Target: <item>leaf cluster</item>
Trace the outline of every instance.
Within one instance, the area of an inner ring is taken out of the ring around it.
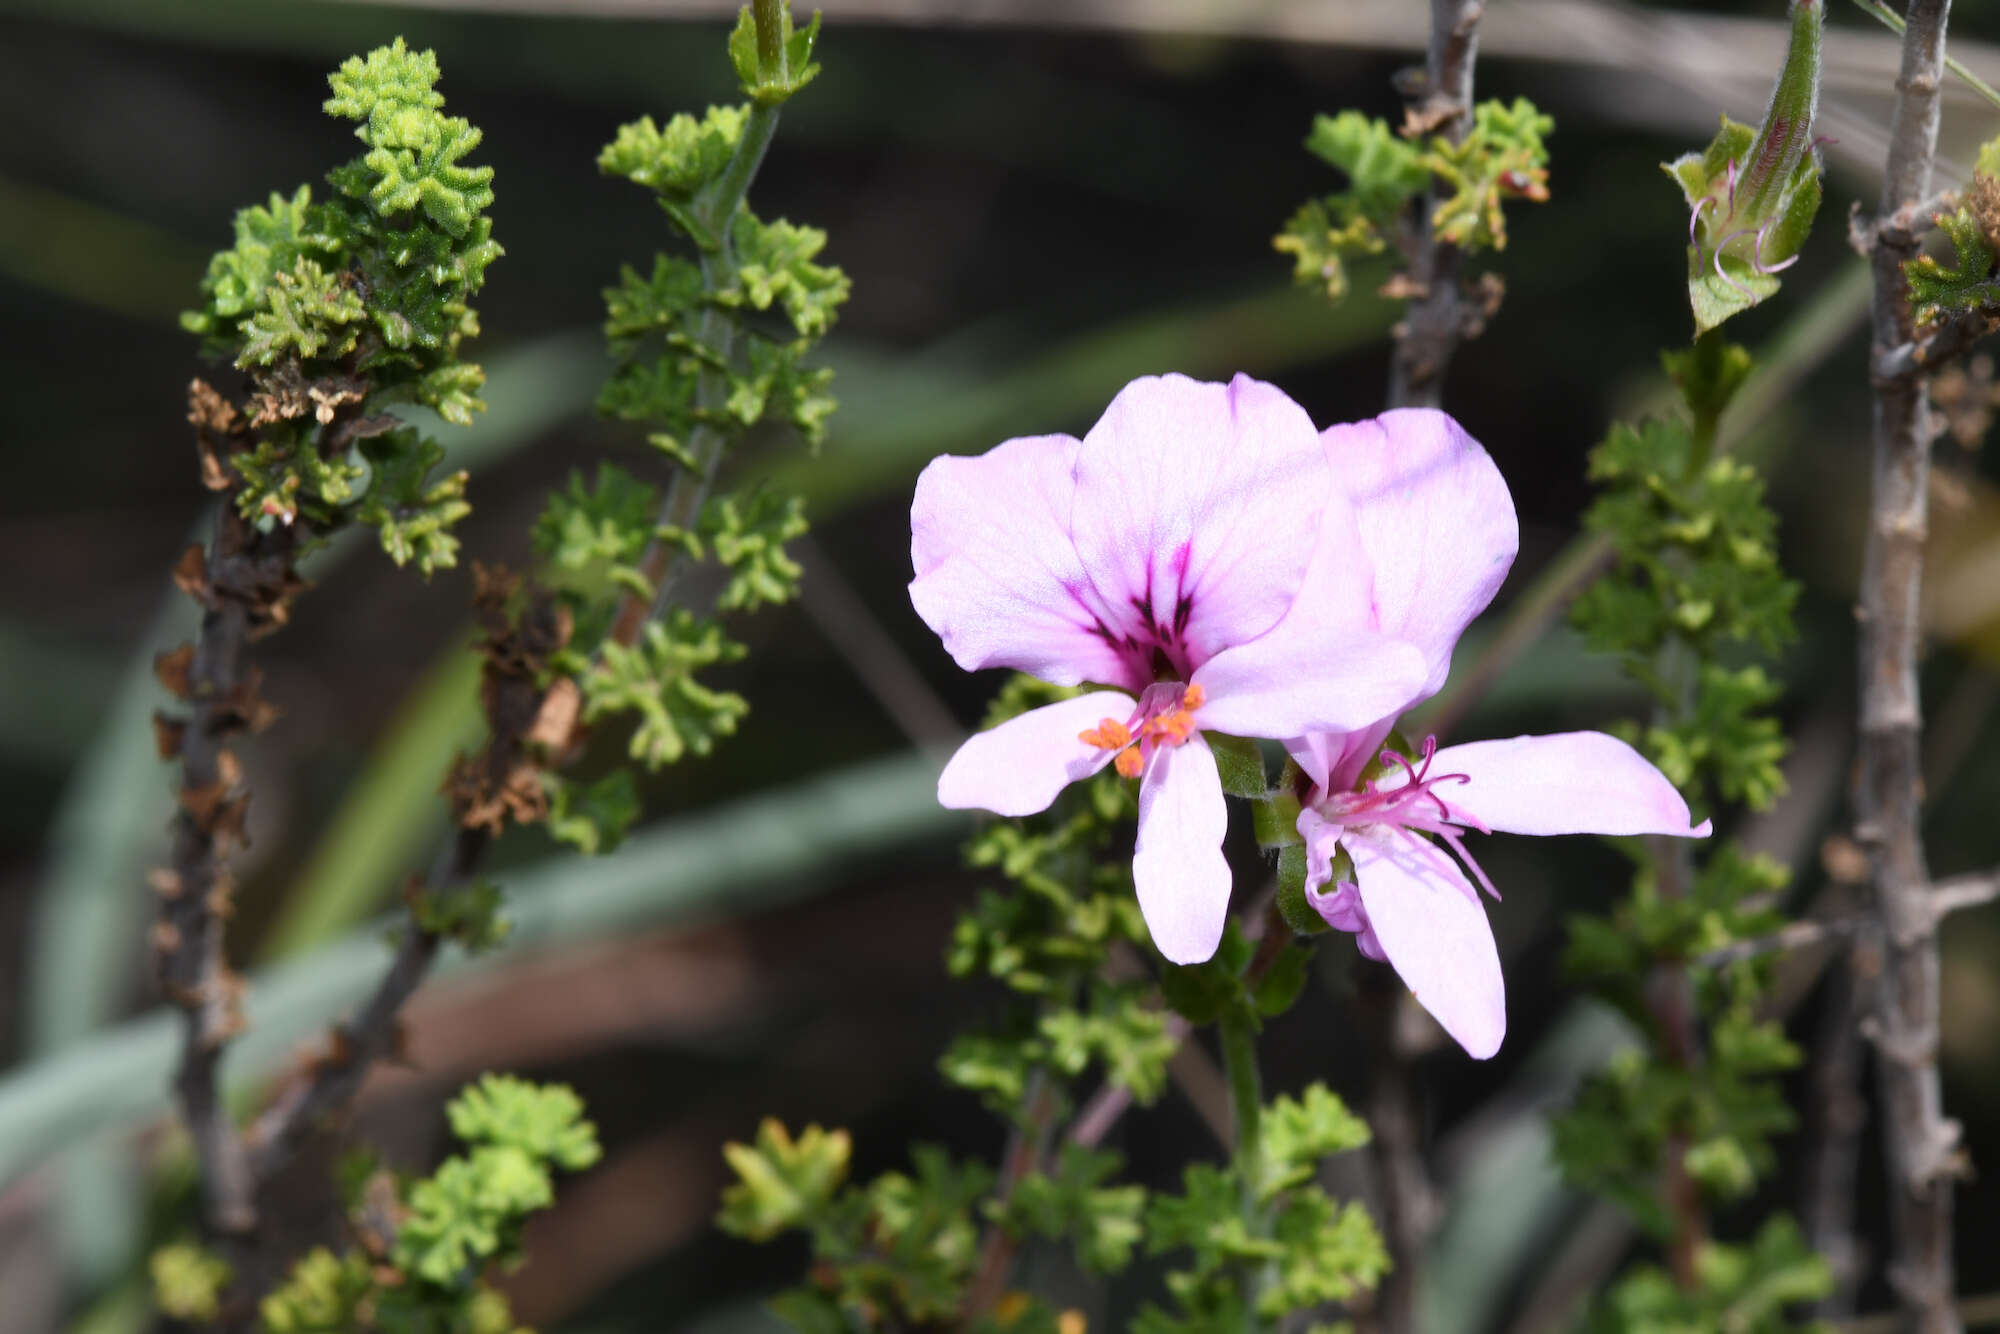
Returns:
[[[1740,1247],[1709,1243],[1702,1246],[1695,1259],[1695,1286],[1683,1287],[1658,1266],[1639,1266],[1623,1277],[1591,1312],[1583,1328],[1590,1334],[1706,1334],[1716,1330],[1735,1334],[1818,1334],[1833,1328],[1824,1322],[1793,1319],[1787,1311],[1830,1295],[1834,1283],[1828,1262],[1810,1250],[1794,1221],[1780,1214],[1767,1221],[1749,1245]]]
[[[237,213],[233,246],[215,255],[201,284],[202,305],[181,318],[208,354],[233,361],[256,385],[247,416],[255,432],[230,443],[228,486],[244,518],[290,523],[303,516],[317,534],[353,521],[378,529],[384,550],[399,564],[414,563],[426,573],[455,563],[457,542],[449,530],[468,512],[463,472],[434,477],[443,446],[381,414],[388,405],[413,401],[462,426],[478,410],[482,371],[460,357],[461,344],[480,329],[471,301],[501,248],[490,237],[491,169],[464,161],[481,142],[478,129],[443,112],[434,53],[411,50],[401,41],[347,61],[331,77],[327,113],[356,123],[364,154],[328,173],[329,194],[316,200],[309,186]]]
[[[636,644],[629,647],[608,640],[602,644],[598,660],[581,675],[586,723],[608,715],[628,714],[636,720],[628,746],[629,756],[654,771],[689,754],[708,755],[719,738],[732,734],[749,707],[741,695],[704,684],[695,674],[707,668],[741,659],[744,646],[726,637],[718,622],[699,618],[684,608],[673,608],[666,616],[647,622]]]
[[[1605,488],[1585,516],[1585,527],[1610,539],[1616,554],[1614,573],[1588,587],[1573,609],[1572,620],[1595,649],[1620,655],[1630,672],[1669,706],[1681,706],[1684,690],[1694,702],[1676,721],[1652,727],[1643,737],[1649,754],[1683,787],[1692,791],[1711,781],[1727,799],[1765,807],[1784,789],[1778,767],[1785,748],[1775,720],[1764,715],[1780,691],[1759,666],[1729,667],[1718,659],[1741,646],[1773,651],[1791,640],[1798,584],[1784,575],[1776,556],[1776,517],[1765,503],[1763,482],[1749,465],[1728,457],[1701,458],[1690,426],[1678,421],[1654,418],[1635,427],[1618,423],[1590,456],[1590,477]],[[1696,664],[1681,680],[1661,672],[1661,655],[1671,643]]]
[[[773,1304],[774,1311],[801,1330],[860,1330],[944,1321],[957,1312],[976,1263],[980,1232],[977,1206],[993,1185],[993,1174],[981,1164],[955,1164],[944,1151],[924,1144],[912,1148],[912,1172],[888,1172],[867,1183],[847,1182],[852,1143],[846,1132],[811,1126],[795,1138],[773,1119],[761,1124],[754,1143],[726,1145],[725,1156],[738,1181],[725,1190],[717,1223],[725,1232],[763,1242],[793,1230],[808,1233],[815,1261],[813,1284],[783,1293]]]
[[[1359,1202],[1337,1203],[1313,1180],[1325,1157],[1357,1148],[1369,1141],[1367,1127],[1326,1087],[1315,1083],[1298,1099],[1280,1097],[1263,1111],[1262,1156],[1249,1183],[1240,1180],[1241,1167],[1188,1166],[1180,1195],[1156,1195],[1146,1215],[1147,1246],[1153,1254],[1185,1249],[1188,1260],[1165,1278],[1177,1312],[1148,1305],[1132,1325],[1139,1334],[1216,1334],[1245,1327],[1248,1313],[1273,1321],[1327,1303],[1348,1301],[1374,1286],[1390,1267],[1386,1246]]]
[[[1404,139],[1384,121],[1352,110],[1317,117],[1305,143],[1306,150],[1346,175],[1348,188],[1304,203],[1273,241],[1274,248],[1293,257],[1296,281],[1323,287],[1329,298],[1338,301],[1348,289],[1347,262],[1381,253],[1398,237],[1410,201],[1432,187],[1436,201],[1430,220],[1434,236],[1469,253],[1506,248],[1505,201],[1548,199],[1546,138],[1554,121],[1523,98],[1510,103],[1492,100],[1475,107],[1471,125],[1459,140],[1443,133]]]
[[[1954,261],[1949,268],[1932,255],[1920,255],[1902,265],[1909,288],[1915,320],[1920,327],[1930,325],[1951,314],[2000,305],[2000,283],[1995,280],[1996,253],[1980,220],[1969,206],[1935,215],[1934,222],[1950,244]]]
[[[359,1330],[380,1330],[388,1334],[519,1334],[504,1297],[484,1281],[492,1267],[518,1261],[525,1217],[554,1201],[554,1171],[586,1169],[601,1156],[596,1135],[574,1093],[560,1085],[539,1086],[504,1075],[486,1075],[447,1106],[451,1127],[468,1152],[449,1158],[429,1177],[403,1181],[363,1160],[352,1173],[351,1224],[359,1244],[340,1255],[322,1246],[302,1257],[279,1287],[263,1299],[259,1313],[269,1334],[347,1334]]]
[[[762,33],[747,6],[729,42],[730,59],[751,103],[624,124],[598,157],[600,171],[632,181],[651,193],[683,244],[680,253],[658,253],[647,268],[626,266],[606,292],[605,335],[615,366],[597,401],[602,414],[641,426],[667,476],[663,488],[606,465],[589,488],[579,477],[551,500],[536,528],[536,548],[575,627],[569,666],[584,691],[586,722],[622,715],[632,720],[631,755],[653,769],[709,750],[732,731],[748,708],[741,696],[704,685],[694,673],[741,657],[744,648],[726,636],[718,618],[795,598],[803,570],[786,546],[808,530],[801,498],[765,487],[712,497],[709,493],[726,455],[760,426],[786,425],[816,449],[833,408],[830,371],[809,362],[851,288],[845,273],[820,261],[828,239],[818,228],[759,218],[743,198],[769,140],[776,107],[812,80],[819,21],[798,29],[780,4],[776,31]],[[682,607],[631,642],[632,610],[657,604],[686,568],[708,561],[724,575],[706,616]],[[596,823],[566,823],[564,837],[588,843]]]

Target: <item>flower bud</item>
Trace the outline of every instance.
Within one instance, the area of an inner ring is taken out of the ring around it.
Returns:
[[[1790,38],[1786,58],[1761,125],[1754,127],[1724,117],[1718,134],[1700,154],[1690,153],[1663,168],[1681,186],[1689,206],[1689,286],[1698,331],[1704,332],[1777,291],[1776,273],[1794,261],[1821,201],[1821,164],[1813,129],[1818,97],[1824,12],[1822,0],[1792,0]]]

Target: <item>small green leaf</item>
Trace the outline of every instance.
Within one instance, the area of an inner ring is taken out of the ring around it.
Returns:
[[[1340,1098],[1317,1081],[1305,1089],[1297,1099],[1281,1095],[1265,1110],[1262,1126],[1263,1165],[1259,1173],[1262,1199],[1268,1200],[1310,1179],[1324,1158],[1365,1146],[1372,1138],[1367,1123],[1352,1113]]]
[[[598,162],[601,173],[625,177],[655,191],[671,201],[687,204],[705,184],[720,176],[736,149],[749,113],[747,107],[711,106],[700,120],[685,113],[674,116],[663,129],[648,116],[620,127],[612,143],[601,151]]]
[[[1948,269],[1931,256],[1920,255],[1902,265],[1909,286],[1914,314],[1919,325],[1930,325],[1949,313],[2000,304],[2000,282],[1994,281],[1995,252],[1987,241],[1979,223],[1969,208],[1961,207],[1954,212],[1938,214],[1934,220],[1952,245],[1955,265]]]
[[[810,1124],[795,1140],[780,1121],[768,1118],[760,1124],[754,1144],[726,1143],[723,1154],[739,1181],[724,1191],[716,1225],[734,1235],[762,1241],[791,1228],[810,1225],[817,1213],[826,1208],[845,1179],[851,1154],[851,1139],[845,1130],[828,1131]]]
[[[587,787],[546,773],[543,782],[551,791],[551,806],[545,822],[552,836],[575,847],[587,857],[612,852],[621,842],[641,810],[635,782],[629,769],[616,769]]]
[[[220,1310],[222,1292],[230,1282],[232,1270],[227,1262],[194,1244],[183,1242],[163,1246],[153,1252],[148,1265],[156,1304],[165,1315],[193,1324],[206,1324],[215,1320]]]
[[[582,1100],[568,1087],[560,1084],[538,1085],[510,1075],[486,1074],[446,1106],[453,1133],[470,1145],[514,1146],[530,1158],[575,1172],[595,1164],[601,1155],[594,1126],[585,1118]]]

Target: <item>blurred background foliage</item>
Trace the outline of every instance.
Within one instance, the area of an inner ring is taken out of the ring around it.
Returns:
[[[842,405],[819,459],[771,454],[814,514],[802,600],[744,625],[754,651],[727,684],[753,701],[743,728],[705,763],[648,779],[647,808],[664,814],[608,859],[565,858],[536,831],[499,850],[518,928],[507,950],[445,973],[410,1011],[409,1062],[371,1081],[356,1120],[396,1160],[422,1167],[448,1151],[442,1099],[485,1068],[570,1081],[587,1100],[606,1153],[530,1231],[530,1263],[507,1281],[524,1322],[568,1331],[763,1328],[754,1300],[793,1273],[799,1256],[711,1232],[724,1138],[747,1138],[761,1115],[852,1126],[863,1173],[901,1161],[912,1138],[991,1155],[999,1127],[933,1074],[948,1036],[992,997],[945,977],[948,926],[980,883],[954,856],[969,826],[931,800],[938,746],[978,719],[994,682],[954,671],[907,605],[907,498],[922,462],[1029,432],[1083,429],[1128,377],[1165,370],[1274,379],[1324,423],[1380,410],[1391,312],[1364,268],[1339,309],[1295,288],[1269,240],[1298,200],[1334,184],[1300,143],[1316,111],[1397,112],[1389,78],[1423,43],[1425,7],[1400,0],[1157,4],[828,0],[824,76],[793,104],[758,187],[763,209],[824,224],[855,292],[826,350]],[[176,323],[234,209],[347,153],[347,129],[317,112],[324,70],[396,35],[438,50],[452,107],[483,127],[509,257],[481,297],[490,412],[446,443],[473,475],[465,554],[521,564],[542,493],[603,454],[640,461],[643,444],[590,413],[603,374],[599,290],[663,235],[646,200],[592,165],[617,123],[725,100],[724,6],[666,0],[445,0],[412,8],[306,0],[6,0],[0,11],[0,439],[0,804],[0,1332],[148,1327],[141,1256],[191,1218],[188,1167],[164,1116],[172,1026],[150,1011],[142,872],[162,846],[170,775],[152,753],[150,654],[186,633],[166,572],[205,505],[182,407],[195,351]],[[1454,365],[1445,403],[1490,449],[1516,493],[1524,550],[1495,616],[1578,531],[1586,452],[1612,418],[1660,400],[1656,350],[1686,340],[1684,207],[1656,164],[1708,138],[1718,112],[1756,119],[1783,40],[1775,2],[1650,7],[1603,0],[1510,0],[1487,19],[1479,95],[1529,95],[1556,116],[1550,206],[1521,213],[1504,256],[1505,307]],[[385,952],[369,921],[446,825],[437,779],[477,728],[465,574],[401,580],[377,554],[336,544],[308,568],[321,590],[258,656],[283,720],[244,752],[255,797],[232,948],[253,973],[252,1033],[230,1060],[247,1099],[372,978]],[[1821,848],[1842,819],[1854,700],[1852,603],[1865,477],[1864,278],[1840,227],[1849,200],[1874,198],[1894,39],[1851,9],[1833,8],[1825,95],[1829,205],[1785,294],[1731,327],[1768,365],[1729,427],[1769,472],[1804,632],[1784,663],[1792,791],[1746,838],[1796,867],[1799,904],[1822,890]],[[1502,840],[1485,856],[1509,898],[1493,915],[1510,977],[1510,1041],[1493,1063],[1429,1056],[1430,1124],[1450,1208],[1426,1277],[1426,1329],[1529,1330],[1625,1252],[1621,1232],[1554,1182],[1543,1115],[1624,1037],[1560,981],[1561,917],[1603,908],[1624,878],[1617,856],[1588,840]],[[1932,869],[1942,875],[2000,862],[2000,490],[1981,442],[1993,391],[1974,377],[1939,451],[1927,688]],[[2000,914],[1954,917],[1945,941],[1945,1089],[1979,1163],[2000,1162]],[[1559,630],[1527,652],[1457,727],[1459,738],[1594,726],[1635,706],[1613,670]],[[1350,945],[1322,948],[1319,980],[1266,1046],[1274,1089],[1357,1080]],[[1213,1148],[1187,1100],[1172,1096],[1119,1131],[1136,1177],[1157,1182]],[[1952,50],[1991,80],[1999,68],[2000,3],[1960,0]],[[1944,175],[1960,175],[1995,114],[1954,87],[1945,107]],[[1961,1193],[1961,1254],[2000,1247],[2000,1194],[1977,1183]],[[1787,965],[1795,1037],[1814,1033],[1813,960]],[[325,1162],[298,1168],[301,1247],[324,1206]],[[1091,1317],[1117,1329],[1149,1282],[1142,1265]],[[1796,1198],[1803,1156],[1794,1136],[1772,1195]],[[1865,1163],[1863,1219],[1879,1218],[1879,1166]],[[1030,1280],[1074,1285],[1051,1255]]]

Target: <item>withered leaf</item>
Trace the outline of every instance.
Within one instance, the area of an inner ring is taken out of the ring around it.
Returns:
[[[180,699],[187,700],[191,695],[190,672],[194,654],[193,643],[186,643],[176,648],[156,654],[154,661],[154,674],[164,688]]]
[[[152,721],[157,751],[161,760],[172,760],[180,754],[187,724],[185,719],[157,711],[152,716]]]

